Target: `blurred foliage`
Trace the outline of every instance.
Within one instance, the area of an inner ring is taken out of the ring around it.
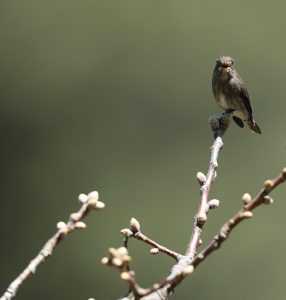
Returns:
[[[199,188],[195,177],[196,171],[205,171],[208,165],[209,149],[212,139],[208,124],[208,115],[220,113],[211,93],[210,82],[216,57],[223,54],[235,57],[236,68],[248,85],[254,103],[255,117],[263,131],[262,137],[232,125],[224,138],[225,146],[219,158],[218,177],[211,196],[221,200],[221,207],[211,214],[203,235],[204,245],[217,232],[223,222],[241,206],[241,196],[244,192],[257,193],[266,178],[276,176],[285,164],[285,90],[284,58],[286,50],[285,31],[285,2],[275,0],[270,2],[252,1],[132,1],[128,0],[112,1],[65,0],[49,1],[14,1],[2,0],[0,6],[0,73],[1,191],[2,197],[0,226],[1,244],[0,267],[0,290],[4,292],[7,286],[55,231],[56,222],[67,218],[69,214],[78,209],[77,194],[97,189],[107,208],[88,217],[86,230],[69,236],[57,249],[52,258],[20,289],[17,299],[114,299],[125,294],[127,288],[119,279],[115,271],[101,265],[100,261],[109,247],[121,245],[120,229],[127,226],[132,215],[139,219],[145,233],[177,251],[184,252],[198,203]],[[281,238],[285,224],[285,186],[273,193],[275,205],[257,210],[254,218],[240,226],[223,247],[200,266],[196,272],[177,289],[174,299],[186,299],[192,296],[198,299],[283,299],[285,295],[284,283],[285,269],[284,253],[285,241]],[[140,283],[146,286],[159,280],[167,274],[173,262],[164,256],[149,257],[147,246],[132,240],[131,253]]]

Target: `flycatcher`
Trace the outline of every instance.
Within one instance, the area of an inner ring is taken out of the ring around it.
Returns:
[[[232,113],[234,122],[240,127],[243,128],[245,123],[249,126],[252,131],[261,134],[261,131],[258,125],[255,121],[253,117],[253,113],[252,106],[248,92],[245,84],[234,68],[233,59],[228,56],[221,56],[216,60],[216,64],[213,73],[212,84],[212,88],[215,99],[219,106],[227,112]]]

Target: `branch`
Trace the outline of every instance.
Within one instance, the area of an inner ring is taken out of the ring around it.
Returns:
[[[142,288],[136,283],[135,276],[135,272],[130,270],[129,265],[125,270],[121,270],[121,278],[129,282],[129,285],[131,292],[126,299],[131,299],[158,300],[167,299],[174,289],[185,277],[193,272],[194,268],[192,264],[193,259],[196,253],[196,250],[200,243],[200,238],[203,228],[203,226],[207,219],[207,214],[210,208],[218,207],[219,201],[214,199],[208,202],[209,193],[216,176],[216,170],[218,166],[218,155],[223,146],[222,137],[228,128],[232,114],[224,113],[221,117],[214,116],[210,117],[209,122],[214,134],[214,141],[211,147],[211,157],[207,176],[200,172],[196,175],[201,186],[200,193],[200,204],[196,215],[193,229],[190,240],[188,244],[185,256],[171,254],[172,251],[161,246],[148,238],[140,232],[140,225],[135,222],[135,224],[131,224],[131,230],[124,228],[122,233],[125,235],[125,247],[127,247],[128,238],[132,236],[151,245],[165,253],[177,259],[177,263],[173,267],[170,274],[161,283],[155,284],[149,288]],[[112,266],[112,256],[110,259],[106,258],[103,259],[103,263],[107,264]]]
[[[194,225],[191,237],[189,242],[187,246],[186,254],[191,260],[195,256],[197,248],[200,242],[200,237],[203,230],[203,226],[207,220],[207,214],[209,209],[208,198],[211,187],[216,177],[216,170],[218,167],[218,158],[219,152],[223,146],[222,137],[228,127],[230,115],[225,113],[221,118],[214,117],[214,116],[210,118],[210,125],[214,132],[214,142],[211,148],[211,157],[208,171],[206,176],[200,172],[196,175],[198,180],[201,185],[200,192],[200,205],[195,217]]]
[[[158,243],[142,233],[140,229],[140,225],[138,221],[134,218],[132,218],[130,222],[130,226],[131,230],[127,228],[122,229],[121,232],[124,236],[124,245],[127,249],[128,243],[128,239],[131,237],[144,242],[154,248],[150,249],[150,254],[151,254],[155,255],[161,252],[173,258],[177,261],[181,258],[182,258],[182,255]]]
[[[178,263],[174,266],[170,275],[159,284],[155,284],[151,287],[146,289],[141,288],[136,282],[135,278],[135,274],[132,270],[132,278],[128,275],[121,276],[121,278],[128,281],[132,291],[127,297],[122,299],[129,300],[139,299],[150,300],[157,300],[168,299],[168,296],[174,288],[176,286],[187,276],[191,274],[197,266],[207,258],[211,253],[220,248],[221,244],[226,240],[233,229],[241,222],[252,217],[252,211],[259,206],[265,204],[265,205],[273,203],[273,199],[269,197],[269,193],[281,184],[286,182],[286,166],[280,175],[276,178],[272,180],[267,180],[264,182],[264,186],[260,192],[252,199],[250,195],[246,193],[242,198],[244,205],[234,216],[225,223],[219,232],[205,249],[195,256],[192,261],[187,259],[187,256],[181,258]]]
[[[252,217],[251,211],[262,204],[270,204],[274,201],[268,196],[271,191],[282,183],[286,181],[286,168],[284,168],[282,174],[275,179],[265,181],[264,187],[253,200],[249,194],[244,194],[242,198],[245,205],[227,222],[226,222],[219,232],[205,249],[196,255],[197,248],[200,244],[201,240],[200,238],[203,230],[203,226],[207,220],[207,214],[209,210],[218,206],[220,202],[215,199],[208,201],[209,193],[212,185],[216,177],[216,170],[218,166],[218,155],[223,146],[222,137],[229,125],[231,114],[225,113],[221,118],[211,117],[209,122],[214,133],[214,142],[211,148],[211,157],[208,171],[206,176],[200,172],[196,175],[201,186],[200,193],[200,204],[196,215],[193,229],[190,240],[188,244],[185,256],[171,255],[172,251],[160,245],[141,233],[139,222],[133,218],[130,223],[131,229],[124,229],[120,232],[125,235],[125,245],[127,248],[128,238],[133,237],[143,241],[157,249],[156,254],[159,250],[177,259],[177,263],[173,267],[169,275],[160,283],[155,284],[151,287],[147,288],[142,288],[137,284],[134,271],[130,271],[130,266],[121,271],[121,278],[129,283],[130,291],[127,297],[121,299],[126,300],[134,300],[138,299],[151,300],[161,300],[168,299],[174,289],[184,278],[193,273],[194,269],[202,262],[213,252],[218,249],[221,245],[228,237],[230,233],[238,224],[244,220]],[[105,258],[106,262],[111,260]]]
[[[94,209],[99,210],[104,208],[105,204],[98,200],[98,192],[95,191],[88,194],[89,195],[81,194],[79,196],[79,200],[81,204],[79,211],[71,214],[67,223],[61,222],[57,224],[58,231],[52,238],[48,240],[36,257],[32,260],[24,270],[9,286],[3,295],[0,300],[9,300],[13,298],[21,285],[27,280],[29,276],[35,273],[39,265],[46,261],[49,256],[51,256],[56,246],[70,233],[78,229],[84,229],[87,225],[81,221],[90,211]]]
[[[280,175],[276,178],[272,180],[267,180],[264,182],[264,186],[260,192],[252,199],[249,194],[244,194],[242,198],[244,205],[234,216],[225,223],[219,232],[205,249],[200,252],[194,259],[192,264],[195,268],[203,261],[212,253],[216,250],[220,248],[221,244],[228,238],[232,230],[241,222],[252,217],[252,210],[259,206],[263,204],[273,204],[273,199],[268,196],[270,192],[280,185],[286,181],[286,166]]]

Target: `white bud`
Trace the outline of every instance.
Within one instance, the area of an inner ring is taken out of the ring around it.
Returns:
[[[86,224],[83,222],[80,221],[76,223],[75,226],[77,229],[85,229],[86,228]]]
[[[219,237],[223,239],[226,239],[228,234],[226,231],[221,230],[219,233]]]
[[[200,172],[198,172],[196,176],[197,176],[197,179],[200,185],[206,184],[205,183],[206,181],[206,177],[204,173]]]
[[[82,203],[82,204],[87,202],[88,198],[89,197],[85,194],[81,193],[78,197],[79,202]]]
[[[245,205],[247,205],[252,199],[251,195],[249,193],[245,193],[242,197],[242,200]]]
[[[185,276],[189,275],[189,274],[193,273],[194,269],[193,265],[188,265],[190,266],[186,266],[182,271],[182,275]]]
[[[108,257],[104,257],[101,259],[101,263],[105,265],[109,262],[109,261]]]
[[[128,255],[128,252],[126,247],[119,247],[117,250],[117,255],[121,256]]]
[[[282,171],[282,175],[285,179],[286,177],[286,167],[285,168],[284,167]]]
[[[133,233],[141,231],[140,230],[140,224],[137,219],[136,220],[133,216],[133,218],[131,218],[130,222],[130,226],[131,230]]]
[[[61,221],[57,223],[57,228],[60,229],[65,228],[67,226],[65,222]]]
[[[266,192],[270,192],[272,189],[273,185],[273,181],[271,180],[266,180],[264,183],[264,188]]]
[[[153,248],[151,249],[150,250],[150,254],[155,255],[159,253],[159,249],[157,248]]]
[[[99,193],[97,191],[93,191],[91,192],[87,195],[88,199],[94,198],[94,199],[98,200],[99,198]]]
[[[117,249],[112,247],[111,246],[108,250],[109,254],[113,257],[117,256]]]
[[[119,232],[122,232],[120,233],[127,237],[131,237],[133,234],[133,233],[130,229],[126,228],[123,229]]]
[[[105,208],[105,204],[103,202],[99,201],[97,201],[95,207],[97,210],[100,210]]]
[[[118,267],[122,266],[123,262],[122,259],[121,259],[117,257],[116,257],[112,259],[112,264],[117,267]]]
[[[129,281],[131,278],[130,274],[128,273],[130,272],[122,272],[120,275],[121,279],[125,281]]]
[[[251,218],[253,215],[254,214],[250,211],[246,211],[242,213],[242,216],[245,218]]]
[[[219,206],[220,202],[218,199],[213,199],[209,201],[208,204],[210,209],[213,209]]]
[[[268,205],[273,204],[274,200],[270,197],[269,196],[265,196],[263,200],[264,200],[264,204]]]

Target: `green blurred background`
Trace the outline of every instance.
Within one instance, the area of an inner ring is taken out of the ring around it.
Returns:
[[[37,253],[45,242],[55,231],[57,221],[66,220],[70,213],[78,209],[77,195],[97,189],[107,209],[88,217],[86,230],[72,234],[56,250],[54,254],[20,290],[17,299],[115,299],[125,294],[127,287],[118,277],[117,272],[100,264],[100,260],[106,253],[109,246],[122,246],[121,228],[127,227],[131,216],[138,218],[145,233],[176,251],[184,252],[193,223],[193,217],[198,205],[199,188],[195,176],[198,171],[207,171],[212,136],[208,124],[208,115],[221,113],[213,99],[210,83],[215,60],[219,55],[226,54],[234,57],[237,69],[246,82],[254,102],[255,116],[264,134],[260,136],[232,125],[224,138],[225,146],[219,158],[218,178],[210,196],[221,200],[221,207],[210,214],[203,236],[204,245],[210,240],[224,222],[241,207],[241,196],[244,192],[257,193],[265,179],[275,177],[285,164],[285,54],[286,50],[285,29],[285,1],[130,1],[87,1],[58,0],[54,1],[20,1],[2,0],[0,6],[0,88],[1,106],[0,115],[1,145],[0,294]],[[286,186],[283,186],[272,194],[276,201],[273,206],[260,208],[254,213],[255,217],[238,227],[225,245],[202,264],[193,275],[177,288],[174,299],[262,299],[285,299],[285,242],[283,238]],[[134,269],[141,284],[147,286],[162,279],[169,271],[174,261],[161,255],[150,256],[146,245],[132,240],[130,246]]]

